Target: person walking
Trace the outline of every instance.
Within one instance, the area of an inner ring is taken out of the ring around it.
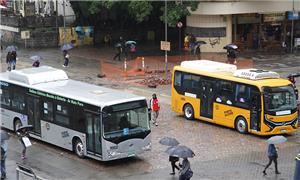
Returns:
[[[29,135],[25,128],[24,128],[19,131],[17,131],[17,136],[18,136],[21,143],[23,147],[21,157],[22,161],[23,160],[27,158],[26,155],[26,150],[27,148],[24,142],[24,139],[22,138],[28,138]]]
[[[64,62],[63,67],[68,67],[69,61],[70,56],[67,50],[63,50],[63,52]]]
[[[236,50],[229,48],[227,50],[227,63],[230,64],[236,64],[237,63],[236,58],[237,58],[236,51]]]
[[[190,180],[190,179],[193,175],[193,171],[191,169],[190,164],[187,158],[183,158],[182,164],[180,165],[181,167],[181,169],[179,173],[179,180]]]
[[[17,55],[16,51],[12,51],[11,54],[11,61],[12,69],[15,70],[16,66],[17,59]]]
[[[175,175],[175,167],[179,172],[180,169],[176,164],[177,161],[179,161],[179,158],[174,156],[169,156],[169,161],[171,162],[172,172],[171,171],[170,175]]]
[[[154,125],[158,126],[157,120],[159,113],[160,107],[158,99],[155,93],[152,95],[152,99],[150,99],[150,104],[151,112],[152,116],[151,117],[153,124],[156,124]]]
[[[123,42],[123,38],[121,37],[120,36],[119,41],[115,46],[117,50],[117,52],[113,58],[114,61],[116,59],[117,57],[120,62],[121,60],[121,56],[123,52],[124,45]]]
[[[12,60],[11,57],[11,52],[8,52],[6,57],[7,69],[9,71],[11,71]]]
[[[3,140],[3,142],[1,139],[1,180],[6,179],[6,159],[7,155],[8,145],[6,141],[7,140]]]
[[[268,155],[269,161],[264,170],[263,169],[263,174],[266,175],[267,175],[266,171],[269,166],[271,165],[272,161],[274,162],[275,166],[275,172],[276,174],[280,174],[279,170],[278,172],[278,167],[277,160],[278,156],[277,149],[274,144],[269,144],[267,153]]]

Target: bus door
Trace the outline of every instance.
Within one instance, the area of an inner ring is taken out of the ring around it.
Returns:
[[[101,136],[100,113],[89,111],[85,111],[86,125],[86,131],[85,129],[87,136],[87,153],[90,154],[94,155],[99,154],[97,155],[102,155]]]
[[[200,98],[201,98],[200,111],[200,116],[210,118],[212,118],[213,112],[213,108],[214,90],[214,82],[210,80],[207,80],[203,79],[202,84],[202,90]]]
[[[28,124],[33,126],[33,130],[32,132],[38,136],[42,135],[41,134],[41,127],[40,118],[40,114],[39,101],[40,103],[39,97],[31,95],[28,95],[27,98],[27,108],[28,120]]]
[[[253,130],[260,131],[261,107],[261,98],[260,93],[256,90],[251,89],[251,96],[252,98],[250,104],[250,129]]]

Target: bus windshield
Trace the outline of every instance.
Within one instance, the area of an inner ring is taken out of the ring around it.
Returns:
[[[139,102],[123,103],[125,104],[115,105],[104,108],[105,115],[103,115],[104,138],[110,141],[114,141],[118,139],[117,141],[121,141],[121,139],[125,140],[129,138],[137,138],[150,131],[147,103],[143,101],[137,101]],[[128,138],[120,138],[122,137],[126,137]]]
[[[296,98],[293,87],[289,86],[285,86],[283,87],[268,87],[264,89],[265,106],[265,110],[268,112],[276,112],[280,111],[289,110],[295,109],[297,105],[296,102]]]

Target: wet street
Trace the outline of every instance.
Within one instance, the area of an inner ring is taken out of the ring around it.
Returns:
[[[21,145],[14,134],[9,141],[9,153],[7,161],[8,179],[16,180],[16,163],[19,162],[29,166],[35,171],[37,175],[47,179],[131,179],[135,180],[144,179],[165,179],[167,180],[178,179],[178,173],[174,176],[168,175],[171,171],[171,167],[168,161],[168,155],[164,152],[167,147],[159,144],[159,140],[164,136],[175,137],[180,143],[189,147],[195,152],[196,156],[190,159],[191,166],[194,172],[193,179],[213,180],[224,179],[231,179],[235,180],[242,179],[250,180],[255,179],[273,179],[288,180],[293,178],[295,167],[295,162],[294,157],[300,149],[300,132],[287,136],[288,142],[279,145],[279,158],[278,160],[280,175],[275,175],[274,165],[271,165],[267,172],[268,176],[263,176],[262,171],[265,165],[268,161],[266,154],[267,145],[266,140],[269,137],[261,137],[253,135],[244,135],[240,134],[235,130],[197,120],[189,121],[171,111],[170,102],[170,87],[167,85],[153,89],[142,86],[135,83],[137,78],[130,79],[123,77],[116,78],[111,74],[107,73],[109,69],[118,73],[118,68],[122,67],[122,63],[110,60],[111,52],[96,51],[81,53],[75,51],[71,56],[71,64],[69,68],[65,69],[70,78],[117,89],[145,96],[150,98],[152,93],[156,92],[161,103],[162,107],[158,120],[158,127],[151,125],[152,133],[152,150],[133,158],[125,159],[109,162],[101,162],[87,158],[81,159],[71,152],[42,142],[33,140],[33,146],[28,149],[28,159],[22,162],[21,157]],[[261,55],[252,57],[254,67],[279,72],[283,77],[290,73],[296,72],[300,72],[300,56],[292,55],[279,56]],[[19,53],[19,60],[17,69],[31,66],[31,60],[29,60],[29,56],[36,52],[41,53],[45,58],[41,65],[48,65],[61,68],[62,61],[60,52],[56,50],[50,49],[44,52],[38,51],[21,50]],[[101,79],[96,76],[99,71],[99,65],[98,63],[100,58],[105,60],[105,65],[108,78]],[[1,70],[5,71],[6,65],[2,56]],[[29,179],[24,176],[20,176],[24,179]],[[299,86],[300,78],[297,84]]]

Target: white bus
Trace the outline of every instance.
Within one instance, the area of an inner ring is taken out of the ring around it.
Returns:
[[[1,87],[0,91],[1,99],[1,126],[10,130],[14,130],[23,125],[33,125],[33,130],[29,136],[75,152],[80,157],[86,156],[97,160],[106,161],[134,156],[143,152],[151,149],[149,117],[146,98],[143,97],[111,89],[69,79],[67,75],[64,71],[47,66],[43,66],[38,68],[30,68],[8,72],[0,73],[0,79]]]

